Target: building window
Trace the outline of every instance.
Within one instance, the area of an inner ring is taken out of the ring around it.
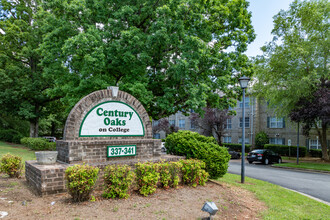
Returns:
[[[320,141],[318,139],[314,140],[316,139],[310,139],[309,141],[309,145],[310,149],[319,149],[319,147],[321,147]]]
[[[249,117],[245,117],[245,128],[249,128],[249,121],[250,123]],[[239,127],[242,127],[242,118],[240,118],[240,122]]]
[[[250,106],[250,101],[249,97],[245,97],[245,101],[244,99],[245,103],[245,108],[249,108]],[[243,108],[243,101],[241,101],[243,100],[239,101],[239,108]]]
[[[231,119],[228,119],[226,120],[225,129],[231,129],[232,127],[232,123]]]
[[[184,119],[180,119],[179,122],[179,127],[180,129],[184,129],[185,127],[185,120]]]
[[[155,133],[154,136],[155,139],[160,139],[160,134],[159,133]]]
[[[170,127],[171,126],[175,126],[175,120],[169,120]]]
[[[270,144],[283,145],[285,144],[285,138],[269,138],[269,142]]]
[[[245,138],[245,144],[250,144],[250,139],[249,138]],[[239,140],[239,144],[242,144],[242,137],[240,137]]]
[[[223,142],[226,143],[232,143],[232,139],[231,136],[226,136],[224,137],[223,138]]]
[[[285,120],[284,118],[268,117],[267,120],[267,127],[270,128],[285,128]]]

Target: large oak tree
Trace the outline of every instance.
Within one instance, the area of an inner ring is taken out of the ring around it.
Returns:
[[[41,63],[42,58],[41,54],[38,50],[43,39],[43,35],[42,31],[39,27],[40,21],[36,20],[35,16],[38,10],[39,1],[33,0],[22,0],[16,1],[0,0],[0,81],[0,97],[1,111],[14,117],[22,120],[26,120],[30,122],[30,137],[38,137],[38,127],[39,119],[45,115],[44,109],[48,104],[61,97],[61,92],[53,95],[49,92],[53,89],[55,84],[53,82],[56,78],[45,75]]]
[[[101,0],[44,0],[43,11],[38,14],[44,18],[43,28],[49,31],[45,36],[41,48],[45,70],[50,74],[68,72],[57,84],[67,92],[67,99],[72,107],[82,96],[98,89],[103,89],[110,85],[118,85],[120,89],[131,93],[143,103],[150,116],[157,119],[173,114],[178,111],[187,112],[192,109],[202,113],[202,108],[209,104],[215,108],[227,104],[227,97],[237,98],[240,90],[237,86],[237,79],[242,74],[251,75],[252,69],[247,57],[243,52],[247,49],[247,45],[255,38],[253,29],[251,25],[251,13],[247,12],[248,3],[244,0],[215,0],[211,1],[189,0],[111,0],[107,1]],[[222,99],[215,93],[219,89],[226,95]]]

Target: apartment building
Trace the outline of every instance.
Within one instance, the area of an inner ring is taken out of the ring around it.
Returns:
[[[238,101],[237,104],[232,110],[236,111],[236,115],[229,119],[227,119],[227,123],[225,126],[225,133],[222,140],[225,143],[242,143],[242,126],[245,125],[245,143],[255,145],[255,137],[258,132],[263,131],[268,135],[270,143],[275,144],[297,146],[297,124],[290,121],[288,117],[277,117],[272,108],[269,108],[267,102],[253,97],[246,97],[245,103]],[[180,112],[167,118],[170,124],[174,125],[180,129],[200,132],[191,122],[189,116],[185,116]],[[302,130],[300,127],[299,144],[301,146],[305,146],[309,149],[321,149],[321,145],[318,136],[314,128],[310,133],[310,137],[306,137],[302,135]],[[154,138],[165,138],[165,132],[159,132],[154,134]],[[327,132],[327,144],[330,149],[330,129]],[[245,106],[245,120],[242,119],[242,113],[243,103]],[[158,121],[154,121],[152,126],[157,125]]]

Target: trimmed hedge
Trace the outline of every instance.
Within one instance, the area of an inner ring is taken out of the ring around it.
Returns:
[[[180,130],[167,136],[165,143],[166,148],[168,153],[177,155],[182,156],[186,156],[187,159],[193,158],[198,159],[206,163],[206,170],[210,175],[211,178],[215,178],[222,177],[227,171],[228,167],[228,163],[230,159],[230,155],[228,152],[227,148],[221,147],[216,142],[215,138],[211,137],[206,137],[197,133],[198,132],[184,131]]]
[[[283,156],[289,156],[289,150],[291,155],[292,156],[297,155],[297,146],[278,145],[273,144],[267,144],[263,147],[266,149],[269,149]],[[307,152],[307,148],[303,146],[299,146],[299,156],[301,157],[305,157]]]
[[[317,157],[322,158],[322,150],[320,149],[310,149],[309,151],[309,155],[312,157]]]
[[[37,138],[25,137],[20,140],[22,144],[31,149],[32,150],[41,150],[41,151],[45,150],[49,150],[53,151],[56,150],[56,143],[54,142],[49,142],[47,139],[43,138]]]
[[[160,173],[158,172],[160,164],[156,163],[147,162],[145,163],[139,163],[135,164],[135,170],[138,188],[141,195],[147,196],[156,192],[158,182],[160,177]]]
[[[222,145],[237,152],[241,152],[242,146],[242,144],[238,144],[226,143],[222,143]],[[246,153],[250,152],[251,146],[250,144],[245,144],[245,151]]]
[[[135,164],[135,171],[127,165],[110,165],[105,168],[104,175],[104,190],[102,196],[105,198],[118,198],[120,199],[129,197],[129,191],[132,189],[137,189],[141,195],[147,196],[154,193],[159,186],[166,189],[170,187],[177,188],[180,183],[195,187],[199,185],[203,186],[205,185],[209,175],[205,170],[205,163],[199,160],[193,159],[189,160],[181,160],[177,162],[164,162],[154,163],[148,162]],[[89,179],[88,182],[95,183],[95,177],[93,174],[93,178],[84,178],[88,176],[85,169],[81,167],[74,168],[70,167],[71,170],[66,170],[66,179],[71,178],[70,183],[72,187],[71,192],[69,189],[69,193],[76,192],[72,196],[75,198],[82,193],[86,191],[84,200],[90,195],[90,190],[87,192],[82,183],[86,184],[86,180]],[[81,199],[75,199],[73,201],[81,201]],[[86,189],[92,189],[91,186]]]
[[[128,198],[129,196],[129,192],[132,186],[135,176],[135,174],[131,167],[127,165],[109,165],[105,168],[104,173],[104,191],[102,195],[105,198]]]
[[[80,202],[85,201],[90,199],[92,191],[93,191],[97,178],[98,178],[99,168],[87,165],[73,165],[75,166],[68,167],[65,172],[65,178],[67,181],[67,186],[69,194],[72,196],[72,200],[75,202]]]
[[[204,186],[206,182],[208,179],[209,174],[205,171],[205,163],[201,161],[193,159],[189,159],[191,160],[181,160],[182,166],[182,181],[187,184],[193,187],[197,187],[197,185],[199,185]]]

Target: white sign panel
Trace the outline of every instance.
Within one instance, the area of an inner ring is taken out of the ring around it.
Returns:
[[[99,104],[92,108],[86,115],[81,124],[79,134],[80,137],[108,136],[144,136],[144,129],[143,124],[141,119],[137,113],[132,107],[125,103],[117,101],[108,101]]]

